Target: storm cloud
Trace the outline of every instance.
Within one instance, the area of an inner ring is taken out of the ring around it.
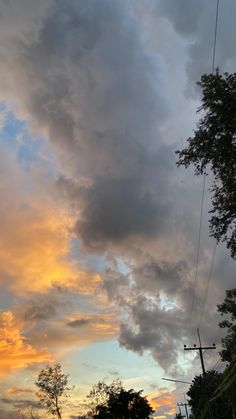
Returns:
[[[42,23],[33,26],[34,34],[29,41],[25,34],[27,27],[18,35],[3,31],[3,40],[0,52],[2,60],[0,72],[4,71],[9,75],[0,86],[1,93],[16,106],[31,120],[32,126],[46,135],[56,149],[62,170],[71,181],[86,180],[87,189],[83,194],[84,209],[77,223],[76,230],[87,245],[93,242],[101,244],[104,239],[117,240],[133,234],[149,234],[161,225],[165,214],[171,206],[164,203],[164,197],[168,192],[168,169],[173,161],[173,152],[164,150],[161,130],[168,114],[168,107],[166,102],[162,80],[163,71],[159,58],[149,50],[144,34],[125,1],[70,1],[66,6],[62,0],[48,2],[47,13],[38,20]],[[80,205],[81,193],[78,193],[78,206]],[[165,176],[165,188],[161,185]],[[16,95],[19,103],[14,103]]]

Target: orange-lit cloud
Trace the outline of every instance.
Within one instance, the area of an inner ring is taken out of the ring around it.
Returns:
[[[15,396],[21,395],[27,393],[34,393],[33,390],[25,388],[15,387],[10,387],[8,388],[7,388],[5,392],[7,396],[8,396],[17,395]]]
[[[0,166],[1,164],[0,178],[0,282],[3,289],[5,283],[7,288],[19,295],[30,292],[45,292],[54,283],[74,288],[83,293],[91,293],[97,288],[101,279],[99,275],[95,273],[84,272],[78,264],[69,257],[74,219],[72,214],[64,207],[59,199],[55,194],[55,185],[35,168],[29,173],[23,171],[21,166],[17,162],[14,154],[1,147]]]
[[[26,341],[26,340],[22,335],[19,324],[18,325],[13,313],[9,311],[0,313],[0,378],[2,378],[13,371],[19,369],[24,368],[31,364],[44,362],[48,362],[52,360],[51,356],[49,353],[38,350]]]
[[[158,414],[158,409],[161,409],[163,413],[163,408],[165,408],[165,415],[163,416],[161,412],[161,415],[155,417],[160,418],[165,418],[172,415],[176,412],[176,400],[175,396],[171,393],[170,394],[166,388],[159,388],[157,393],[152,393],[148,395],[148,399],[150,403],[153,408]]]
[[[62,210],[44,207],[39,203],[30,205],[20,206],[15,205],[4,209],[4,211],[0,211],[1,220],[0,233],[2,246],[0,243],[0,266],[3,273],[1,277],[1,282],[7,281],[8,286],[13,290],[19,294],[26,292],[43,292],[49,288],[53,282],[68,286],[73,288],[77,288],[80,292],[87,293],[95,290],[100,281],[100,276],[96,274],[79,271],[78,266],[66,257],[69,253],[70,249],[70,237],[69,232],[72,222],[67,213]]]

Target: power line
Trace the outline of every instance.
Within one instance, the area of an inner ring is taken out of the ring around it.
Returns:
[[[204,318],[206,302],[208,297],[210,282],[211,281],[216,251],[217,243],[216,241],[213,251],[211,263],[208,277],[204,300],[203,301],[203,305],[200,314],[200,318],[198,326],[198,328],[200,328],[202,320],[203,316]],[[219,0],[217,0],[216,11],[215,23],[214,40],[213,45],[212,66],[212,75],[214,72],[215,64],[216,48],[217,34],[219,15]],[[202,194],[203,195],[202,199],[204,202],[205,186],[205,178],[206,174],[204,172],[204,181],[203,185]],[[200,225],[202,228],[202,215],[201,213],[200,221]]]
[[[194,308],[195,298],[196,285],[197,285],[198,272],[199,256],[200,250],[201,232],[202,228],[203,212],[204,203],[205,187],[205,178],[206,176],[204,172],[203,183],[202,192],[201,201],[200,220],[198,237],[197,250],[196,266],[195,271],[194,284],[193,289],[192,300],[190,316],[190,324],[192,324],[192,317]]]
[[[187,384],[191,384],[192,383],[184,381],[178,380],[177,380],[166,378],[162,378],[162,380],[174,382],[179,383]]]
[[[219,0],[217,0],[216,12],[215,25],[214,39],[213,48],[212,65],[212,74],[214,73],[215,61],[216,49],[217,33],[218,25],[219,9]]]
[[[217,242],[216,242],[214,247],[212,256],[210,268],[208,276],[207,284],[204,298],[202,308],[200,314],[200,318],[198,327],[200,330],[201,323],[205,313],[205,309],[208,296],[209,291],[210,283],[212,276],[214,263],[215,259],[217,244]]]
[[[203,177],[203,181],[201,199],[200,219],[198,237],[197,247],[197,251],[196,264],[194,280],[191,308],[190,315],[190,325],[192,325],[192,317],[194,309],[195,300],[198,275],[199,255],[200,251],[201,235],[202,227],[203,215],[204,201],[205,193],[206,173],[204,173]],[[216,51],[217,37],[218,24],[219,16],[219,0],[217,0],[216,7],[216,13],[214,29],[214,39],[213,46],[212,63],[212,67],[211,71],[213,75],[214,72],[215,64]]]

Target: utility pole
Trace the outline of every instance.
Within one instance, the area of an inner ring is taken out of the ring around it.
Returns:
[[[179,413],[181,418],[184,419],[185,417],[186,416],[182,415],[181,408],[179,404],[177,403],[178,408],[179,406]]]
[[[187,407],[189,404],[185,402],[186,403],[177,403],[177,406],[179,406],[179,409],[181,405],[183,407],[184,405],[187,419],[189,419],[188,411]]]
[[[180,406],[185,406],[186,414],[187,419],[189,419],[188,412],[186,407],[188,404],[186,402],[185,393],[184,395],[185,402],[184,404],[182,403],[177,403],[177,405],[179,408],[179,412],[181,416],[181,418],[183,418],[186,416],[182,416],[181,410]],[[184,381],[180,380],[176,380],[167,378],[162,378],[162,380],[174,382],[177,383],[190,384],[192,383]]]
[[[209,346],[205,347],[202,346],[201,341],[199,329],[197,329],[198,337],[199,341],[199,345],[198,348],[195,344],[193,347],[186,348],[188,347],[185,345],[184,346],[184,350],[198,350],[199,352],[201,363],[203,375],[206,375],[206,372],[204,363],[203,354],[203,350],[214,349],[216,349],[216,345],[214,343],[213,346]]]

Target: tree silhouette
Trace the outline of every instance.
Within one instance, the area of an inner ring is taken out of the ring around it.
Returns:
[[[92,389],[88,396],[91,408],[93,413],[93,417],[97,419],[148,419],[153,411],[146,398],[146,397],[141,396],[142,391],[137,392],[132,389],[128,390],[124,389],[120,381],[116,379],[110,386],[101,381],[96,385]]]
[[[231,406],[230,406],[226,395],[222,395],[219,397],[215,398],[216,392],[220,386],[223,380],[223,374],[212,370],[207,372],[204,376],[200,375],[195,377],[191,386],[187,394],[190,398],[188,401],[193,413],[195,418],[202,419],[207,419],[214,416],[214,419],[233,419]]]
[[[47,408],[48,412],[55,416],[59,419],[62,419],[62,411],[61,400],[62,396],[66,394],[69,389],[67,386],[68,380],[68,375],[63,373],[61,365],[58,363],[53,366],[47,366],[39,373],[37,381],[35,383],[39,390],[36,394],[39,399],[41,404]]]
[[[192,137],[187,140],[188,144],[186,148],[176,151],[179,156],[178,166],[183,165],[187,167],[192,163],[195,167],[195,174],[200,175],[206,173],[208,166],[215,177],[211,188],[213,209],[209,212],[213,214],[210,220],[210,233],[218,241],[225,241],[230,251],[233,258],[236,258],[236,73],[220,75],[217,70],[216,74],[203,75],[198,83],[202,90],[202,104],[198,111],[203,112],[203,116],[198,124],[197,129]]]
[[[236,288],[226,291],[226,296],[222,304],[218,305],[218,310],[221,314],[221,316],[225,316],[225,319],[219,323],[219,327],[228,329],[226,337],[222,339],[222,344],[223,348],[220,354],[223,361],[231,363],[236,356]]]

